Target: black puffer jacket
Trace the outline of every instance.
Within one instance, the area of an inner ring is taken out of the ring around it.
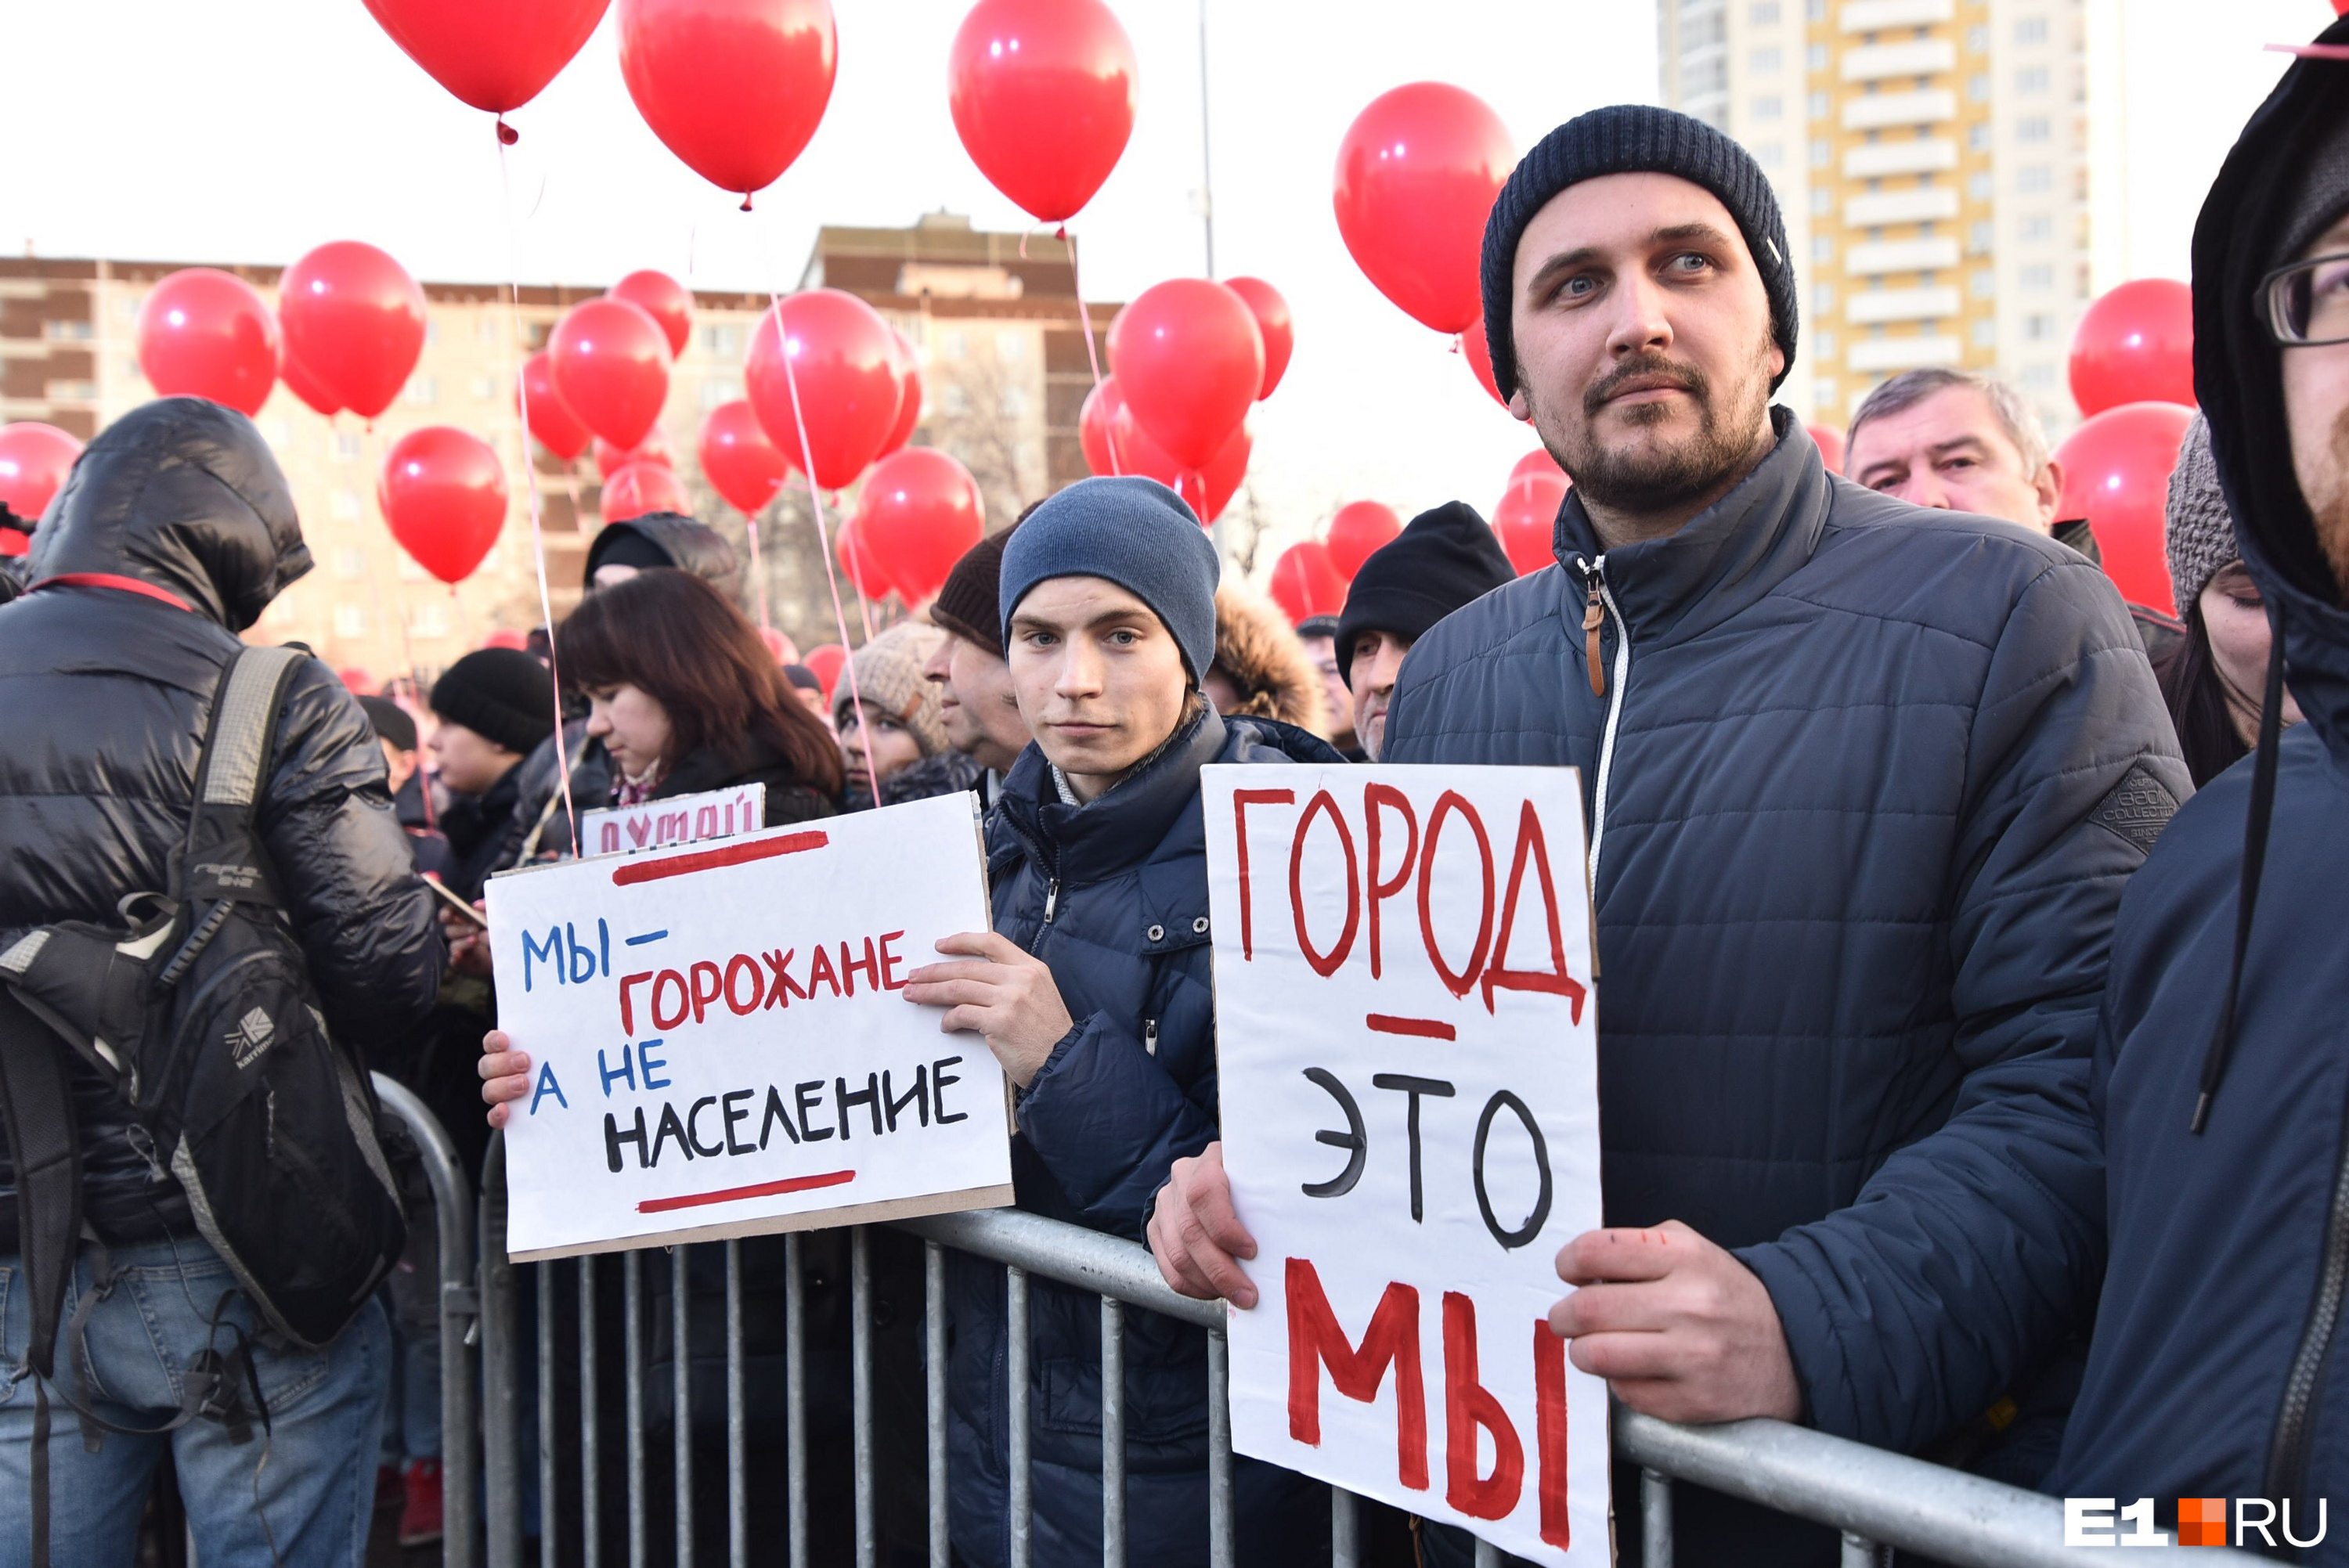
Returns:
[[[0,611],[0,944],[28,927],[63,920],[113,922],[122,896],[167,885],[167,856],[184,835],[198,758],[218,676],[264,605],[310,564],[284,476],[250,421],[222,407],[184,397],[148,404],[109,427],[81,458],[35,542],[36,591]],[[292,676],[257,819],[332,1029],[369,1055],[391,1047],[432,1002],[444,956],[430,905],[392,810],[382,754],[363,710],[325,663],[311,660]],[[148,1180],[146,1163],[129,1148],[113,1097],[94,1076],[77,1079],[89,1216],[101,1233],[146,1234],[185,1219]],[[13,1215],[13,1197],[0,1188],[0,1214]]]
[[[1389,724],[1393,763],[1577,765],[1593,813],[1605,1216],[1615,1226],[1681,1220],[1740,1254],[1772,1293],[1812,1424],[1837,1435],[1907,1450],[1940,1441],[2026,1384],[2085,1326],[2102,1263],[2102,1172],[2087,1109],[2088,1059],[2118,897],[2189,782],[2151,672],[2116,590],[2077,553],[2013,524],[1911,507],[1827,475],[1812,441],[1782,408],[1777,448],[1743,484],[1671,536],[1601,552],[1578,495],[1560,509],[1554,568],[1498,589],[1436,625],[1405,660]],[[1681,1487],[1677,1519],[1690,1561],[1835,1561],[1833,1534],[1735,1511]],[[1586,662],[1586,584],[1604,574],[1604,697],[1594,694]]]

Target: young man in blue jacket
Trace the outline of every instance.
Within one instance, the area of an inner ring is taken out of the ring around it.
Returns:
[[[1580,116],[1527,153],[1492,209],[1483,258],[1485,330],[1498,386],[1575,481],[1556,525],[1557,564],[1487,594],[1428,632],[1401,670],[1383,755],[1391,763],[1574,765],[1585,788],[1600,968],[1599,1080],[1607,1228],[1575,1239],[1557,1260],[1571,1294],[1550,1315],[1576,1362],[1636,1410],[1686,1422],[1772,1416],[1885,1447],[1944,1453],[2008,1415],[2004,1474],[2035,1482],[2052,1461],[2065,1355],[2086,1326],[2102,1261],[2102,1171],[2086,1103],[2088,1056],[2119,892],[2189,784],[2150,668],[2113,585],[2081,556],[2013,523],[1912,507],[1831,477],[1796,418],[1769,403],[1796,349],[1796,283],[1771,185],[1747,153],[1715,129],[1673,111],[1624,105]],[[1218,1162],[1180,1166],[1152,1230],[1169,1278],[1247,1301]],[[1684,1486],[1674,1489],[1683,1562],[1835,1563],[1835,1534]],[[1638,1510],[1618,1507],[1623,1560],[1639,1559]],[[1430,1531],[1431,1561],[1467,1560],[1454,1533]]]
[[[2071,1496],[2156,1501],[2151,1523],[2106,1526],[2121,1535],[2176,1529],[2181,1544],[2317,1545],[2308,1561],[2349,1562],[2349,1520],[2328,1515],[2349,1488],[2349,1376],[2340,1346],[2349,1241],[2349,932],[2342,918],[2349,879],[2349,62],[2312,57],[2294,64],[2245,130],[2208,195],[2192,248],[2196,387],[2244,563],[2259,587],[2275,632],[2258,745],[2182,810],[2122,903],[2092,1080],[2106,1151],[2111,1256],[2083,1388],[2054,1484]],[[2286,676],[2306,722],[2278,733],[2280,681]],[[2333,25],[2323,42],[2349,45],[2347,20]]]

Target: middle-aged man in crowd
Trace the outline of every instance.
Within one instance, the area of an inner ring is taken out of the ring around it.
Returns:
[[[2044,1475],[2061,1409],[2034,1417],[2036,1391],[2086,1325],[2102,1262],[2102,1171],[2087,1103],[2088,1057],[2118,895],[2189,783],[2148,666],[2113,586],[2080,555],[2013,523],[1918,509],[1833,479],[1796,419],[1768,403],[1796,347],[1796,284],[1769,181],[1741,147],[1701,122],[1659,108],[1609,107],[1559,127],[1517,166],[1488,219],[1482,280],[1495,380],[1575,482],[1556,527],[1558,564],[1489,594],[1426,634],[1403,667],[1385,741],[1392,763],[1575,765],[1586,793],[1602,986],[1599,1073],[1607,1228],[1570,1241],[1557,1264],[1573,1291],[1550,1315],[1576,1362],[1634,1409],[1685,1422],[1771,1416],[1894,1449],[1949,1451],[1993,1409],[2026,1411],[2004,1434],[2003,1474]],[[1216,1152],[1178,1165],[1152,1223],[1162,1266],[1182,1289],[1255,1300],[1232,1254],[1248,1255]],[[1834,1534],[1683,1486],[1673,1491],[1684,1561],[1834,1563]],[[1433,1561],[1467,1561],[1458,1532],[1430,1530]],[[1626,1561],[1639,1556],[1638,1510],[1617,1510]]]
[[[1516,575],[1493,531],[1471,506],[1455,500],[1420,514],[1396,537],[1367,558],[1352,581],[1334,638],[1340,675],[1350,691],[1352,728],[1369,762],[1381,760],[1393,686],[1404,657],[1420,636],[1451,613],[1515,579]]]
[[[2196,386],[2241,553],[2275,628],[2256,748],[2186,806],[2129,889],[2117,926],[2093,1082],[2106,1150],[2111,1255],[2088,1366],[2054,1482],[2071,1494],[2158,1499],[2158,1523],[2179,1528],[2182,1544],[2251,1544],[2260,1534],[2198,1532],[2168,1516],[2180,1498],[2264,1499],[2278,1514],[2264,1537],[2269,1547],[2325,1540],[2310,1560],[2349,1563],[2349,1532],[2322,1511],[2349,1487],[2349,1366],[2339,1347],[2349,1258],[2349,1026],[2344,1025],[2349,932],[2341,916],[2349,871],[2349,64],[2304,58],[2288,70],[2228,158],[2201,211],[2192,248]],[[2305,721],[2279,734],[2284,674]],[[2349,20],[2322,40],[2349,44]]]
[[[1920,506],[2003,519],[2049,535],[2101,565],[2101,550],[2088,519],[2060,517],[2064,476],[2035,413],[2013,386],[1985,372],[1934,367],[1904,372],[1872,389],[1855,412],[1847,429],[1845,472],[1858,483]],[[2177,619],[2153,608],[2131,604],[2130,612],[2148,656],[2157,661],[2177,645],[2185,629]]]
[[[922,676],[941,686],[940,721],[950,745],[984,769],[979,786],[983,804],[991,807],[1000,792],[1002,780],[1031,738],[1019,711],[1006,653],[999,601],[1001,562],[1014,528],[983,538],[957,561],[928,609],[929,620],[948,634],[923,665]]]
[[[153,402],[114,421],[83,453],[35,541],[35,591],[0,613],[0,706],[9,733],[0,758],[0,952],[29,928],[76,920],[116,927],[125,896],[166,889],[187,831],[202,738],[221,673],[266,605],[311,565],[285,480],[254,425],[238,412],[190,397]],[[373,1506],[376,1447],[389,1366],[388,1324],[372,1298],[331,1344],[305,1349],[269,1331],[202,1233],[178,1183],[159,1178],[124,1105],[93,1070],[74,1068],[85,1235],[65,1305],[83,1349],[69,1360],[61,1333],[57,1381],[119,1429],[88,1445],[61,1408],[48,1437],[48,1551],[57,1563],[127,1563],[157,1465],[170,1449],[196,1554],[208,1563],[361,1563]],[[442,964],[429,892],[414,874],[386,785],[384,758],[357,701],[314,658],[288,677],[255,821],[321,1006],[336,1038],[368,1057],[394,1048],[431,1002]],[[36,1395],[21,1364],[12,1364],[0,1401],[0,1564],[30,1562]],[[193,1367],[242,1346],[266,1406],[267,1434],[202,1416],[165,1435]],[[20,1272],[13,1166],[0,1172],[0,1279],[21,1282],[0,1301],[0,1357],[25,1354],[32,1305]]]
[[[1363,748],[1350,727],[1351,697],[1340,668],[1337,647],[1340,617],[1319,614],[1297,624],[1296,634],[1321,680],[1333,746],[1350,760],[1365,760]]]

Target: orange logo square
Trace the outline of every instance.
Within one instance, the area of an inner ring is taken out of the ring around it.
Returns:
[[[2227,1542],[2227,1500],[2223,1498],[2183,1498],[2178,1502],[2178,1543],[2182,1546],[2225,1546]]]

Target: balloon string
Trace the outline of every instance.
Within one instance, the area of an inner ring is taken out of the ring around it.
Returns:
[[[770,288],[771,307],[778,335],[778,352],[782,361],[812,512],[843,659],[843,665],[850,685],[853,712],[861,738],[864,738],[866,769],[874,808],[881,804],[877,773],[853,659],[848,651],[849,634],[823,506],[813,471],[812,447],[797,390],[789,335],[780,294]],[[775,275],[761,233],[759,238],[762,271],[771,278]],[[858,595],[868,643],[872,638],[870,614],[859,587]]]
[[[372,604],[378,621],[389,619],[396,624],[414,701],[419,705],[425,703],[425,695],[404,609],[398,616],[386,616],[380,575],[373,571],[366,573]],[[429,779],[419,788],[425,813],[425,826],[429,831],[436,828]],[[378,460],[363,463],[363,469],[373,469],[380,467]],[[330,430],[339,423],[334,416],[329,416]]]
[[[1066,245],[1071,274],[1071,283],[1094,386],[1098,390],[1103,380],[1088,309],[1078,272],[1077,243],[1074,236],[1068,234],[1065,225],[1059,232]],[[1103,438],[1110,450],[1112,474],[1122,476],[1123,471],[1121,455],[1118,451],[1113,420],[1103,419]]]
[[[456,583],[452,583],[448,585],[452,605],[455,610],[459,625],[460,641],[470,648],[474,644],[470,616],[464,607]]]
[[[527,339],[519,300],[519,250],[512,216],[510,173],[504,150],[510,139],[501,119],[499,161],[502,189],[502,212],[507,249],[511,315],[513,330],[513,363],[520,418],[519,448],[527,486],[532,542],[537,593],[547,635],[549,671],[553,693],[554,764],[574,858],[580,855],[579,820],[574,805],[565,742],[561,679],[554,650],[554,621],[548,585],[543,521],[543,502],[531,446],[524,348]],[[574,529],[577,523],[575,479],[573,490]]]

